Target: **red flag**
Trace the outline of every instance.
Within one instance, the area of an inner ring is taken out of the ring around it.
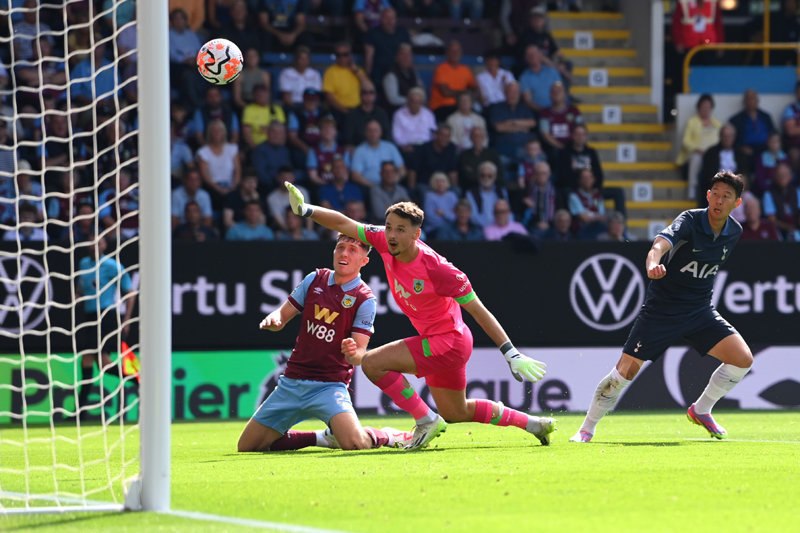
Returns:
[[[134,375],[139,383],[140,381],[139,373],[140,369],[140,363],[139,359],[133,351],[125,341],[121,341],[122,361],[122,365],[123,375],[126,376]]]

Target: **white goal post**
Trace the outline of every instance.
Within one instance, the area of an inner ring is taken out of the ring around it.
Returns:
[[[170,509],[170,428],[172,408],[171,387],[171,261],[170,177],[168,0],[146,0],[138,3],[138,43],[140,56],[158,59],[139,63],[140,147],[141,208],[146,211],[141,220],[140,264],[141,268],[141,352],[142,366],[140,438],[141,489],[140,502],[144,510],[165,511]],[[135,497],[125,503],[133,509]],[[127,494],[132,495],[132,486]]]
[[[0,9],[0,131],[0,178],[0,514],[125,510],[169,511],[170,507],[171,345],[170,95],[168,25],[168,0],[7,0]],[[127,334],[138,326],[130,347],[141,359],[138,378],[122,366]],[[109,242],[107,256],[116,274],[101,282],[108,273],[98,241]],[[111,353],[111,362],[100,364],[98,351]],[[114,302],[106,307],[103,296],[117,292]],[[86,360],[94,365],[87,375]],[[137,308],[134,317],[124,311]]]

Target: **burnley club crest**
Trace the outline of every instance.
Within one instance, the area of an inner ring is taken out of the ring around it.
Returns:
[[[419,294],[423,292],[424,288],[424,280],[417,279],[413,279],[413,289],[416,294]]]

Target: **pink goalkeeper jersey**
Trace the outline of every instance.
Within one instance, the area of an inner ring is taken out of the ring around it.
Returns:
[[[358,234],[362,241],[373,246],[382,257],[390,289],[395,300],[404,312],[420,335],[426,336],[462,330],[465,326],[463,320],[460,306],[474,300],[476,296],[466,275],[422,241],[417,241],[419,255],[409,263],[400,262],[388,252],[388,246],[383,227],[359,225]]]

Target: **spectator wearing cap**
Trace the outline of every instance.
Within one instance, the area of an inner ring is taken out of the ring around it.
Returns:
[[[323,112],[320,107],[320,92],[316,89],[309,87],[304,90],[303,103],[298,106],[294,106],[288,114],[288,142],[292,152],[292,160],[296,168],[302,168],[305,164],[308,154],[320,143],[320,131]]]
[[[444,121],[456,109],[456,97],[460,92],[477,90],[477,83],[471,69],[461,63],[462,51],[461,43],[454,40],[448,43],[446,50],[446,61],[438,65],[434,71],[429,107],[435,114],[438,121]]]
[[[395,58],[394,64],[384,76],[382,81],[383,97],[391,112],[393,112],[407,103],[407,96],[409,91],[416,86],[424,89],[424,85],[418,73],[413,66],[413,50],[411,45],[407,43],[402,43],[398,48]]]
[[[320,72],[310,66],[310,49],[304,46],[300,46],[295,50],[293,65],[282,70],[279,75],[278,86],[281,93],[284,106],[289,107],[303,103],[303,96],[307,87],[322,91],[322,80]]]
[[[336,140],[337,132],[336,123],[332,116],[325,116],[320,120],[321,139],[317,146],[310,150],[305,164],[308,171],[308,176],[311,182],[319,186],[327,184],[333,180],[333,160],[336,155],[342,159],[348,169],[350,166],[350,154],[344,147],[339,145]]]
[[[352,178],[354,183],[366,187],[376,186],[380,181],[380,172],[381,164],[385,161],[392,161],[399,170],[401,176],[406,174],[403,158],[395,145],[390,142],[381,139],[382,132],[380,123],[376,120],[372,120],[367,123],[364,136],[365,140],[354,150],[352,160]]]
[[[546,15],[547,11],[544,6],[538,6],[531,9],[528,17],[529,26],[520,34],[518,48],[520,52],[517,57],[522,57],[528,46],[533,44],[538,47],[542,55],[542,62],[547,65],[556,69],[560,75],[568,90],[572,77],[572,64],[565,59],[552,35],[546,26],[547,20]]]
[[[415,148],[432,139],[432,133],[437,127],[434,115],[429,109],[424,106],[425,94],[423,89],[415,86],[409,93],[406,105],[397,110],[393,115],[392,124],[392,139],[402,152],[408,166],[413,167],[413,155]]]
[[[401,44],[411,44],[410,35],[404,27],[397,27],[397,13],[393,8],[389,7],[383,9],[380,14],[380,24],[376,27],[372,28],[366,33],[364,45],[365,63],[365,70],[375,85],[380,87],[384,76],[391,68]]]
[[[542,0],[501,0],[499,12],[499,22],[504,35],[505,42],[510,49],[514,49],[518,42],[518,38],[526,28],[528,24],[528,19],[531,9],[539,5]]]
[[[501,68],[499,55],[495,52],[490,52],[484,58],[485,70],[478,74],[476,79],[481,97],[481,103],[486,108],[492,105],[505,101],[505,89],[508,83],[515,81],[514,75],[508,70]]]
[[[322,82],[322,89],[325,94],[327,102],[331,110],[338,119],[345,116],[352,109],[358,107],[361,102],[360,89],[370,80],[364,71],[355,63],[352,57],[352,50],[350,44],[346,42],[340,42],[335,49],[336,62],[325,71]]]
[[[257,145],[268,140],[269,133],[268,126],[274,121],[286,124],[286,117],[284,111],[280,106],[272,104],[269,90],[264,84],[259,84],[254,87],[253,93],[254,99],[253,103],[247,105],[243,111],[242,120],[242,128],[243,138],[247,146],[251,149]]]
[[[346,204],[351,201],[356,201],[363,202],[364,198],[361,188],[350,181],[350,171],[342,156],[338,154],[334,154],[332,161],[332,169],[333,179],[328,183],[319,188],[319,193],[320,205],[329,209],[344,212]]]

